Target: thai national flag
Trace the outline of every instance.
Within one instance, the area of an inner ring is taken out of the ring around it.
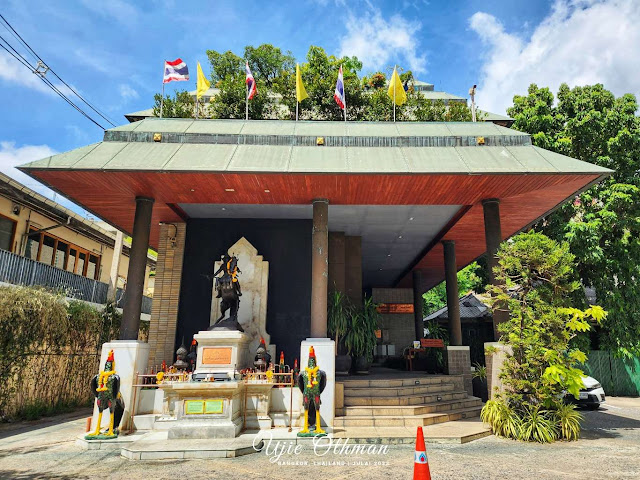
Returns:
[[[188,68],[186,64],[182,59],[179,58],[174,61],[165,61],[164,75],[163,79],[163,83],[168,83],[172,81],[189,81],[189,73]]]
[[[345,108],[345,99],[344,86],[342,66],[340,66],[339,72],[335,89],[334,98],[339,107],[344,110]]]
[[[255,80],[253,76],[249,67],[248,62],[246,62],[246,82],[248,89],[248,94],[247,98],[251,100],[257,91]]]

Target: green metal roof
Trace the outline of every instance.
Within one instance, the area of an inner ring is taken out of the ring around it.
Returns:
[[[164,119],[149,118],[142,121],[117,127],[106,132],[104,141],[26,164],[20,168],[27,170],[55,169],[70,170],[113,170],[239,172],[325,173],[347,174],[351,173],[458,174],[516,174],[571,173],[607,175],[611,170],[532,146],[530,135],[486,122],[437,123],[399,122],[314,122]],[[315,145],[318,137],[324,137],[325,146]],[[161,133],[161,142],[153,141],[154,133]],[[484,145],[478,143],[481,136],[484,140]]]

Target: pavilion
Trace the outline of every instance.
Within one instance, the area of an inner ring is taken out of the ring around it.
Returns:
[[[289,363],[303,339],[327,337],[327,289],[344,289],[355,300],[372,287],[413,287],[415,305],[421,305],[421,294],[446,278],[452,346],[462,345],[456,272],[488,251],[489,267],[495,264],[494,254],[500,242],[535,223],[575,195],[611,174],[610,170],[533,146],[530,135],[489,123],[395,123],[209,120],[149,118],[106,131],[103,141],[21,166],[21,170],[133,237],[129,270],[128,301],[123,317],[123,340],[137,337],[147,246],[158,249],[158,265],[149,339],[151,365],[173,362],[177,342],[209,327],[209,313],[213,262],[243,235],[270,263],[267,327],[274,342],[286,352]],[[421,308],[415,310],[416,339],[423,335]]]

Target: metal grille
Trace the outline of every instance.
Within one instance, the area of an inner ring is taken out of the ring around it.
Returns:
[[[18,285],[35,286],[42,286],[63,291],[69,297],[94,303],[105,304],[107,300],[108,284],[81,276],[25,257],[20,256],[5,250],[0,250],[0,282]],[[150,314],[152,298],[143,296],[142,313]],[[126,302],[126,295],[122,290],[118,289],[117,299],[119,299],[118,306],[122,307]]]

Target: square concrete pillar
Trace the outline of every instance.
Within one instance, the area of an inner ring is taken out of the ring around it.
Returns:
[[[498,342],[488,342],[484,344],[485,352],[485,358],[487,370],[487,385],[489,398],[492,399],[495,395],[497,393],[503,390],[502,380],[498,377],[500,373],[507,354],[511,351],[509,346],[504,345]],[[487,353],[487,348],[494,351]]]
[[[462,375],[463,379],[464,389],[469,395],[473,395],[472,378],[471,371],[470,350],[470,346],[449,346],[446,348],[447,352],[448,375]]]
[[[323,426],[333,427],[335,415],[335,342],[327,338],[308,338],[301,343],[301,349],[300,358],[301,358],[300,369],[301,373],[307,367],[309,355],[309,347],[313,346],[315,352],[317,364],[320,370],[324,371],[327,376],[327,380],[325,389],[321,395],[321,406],[320,410],[321,420]],[[297,406],[294,405],[294,411]]]

